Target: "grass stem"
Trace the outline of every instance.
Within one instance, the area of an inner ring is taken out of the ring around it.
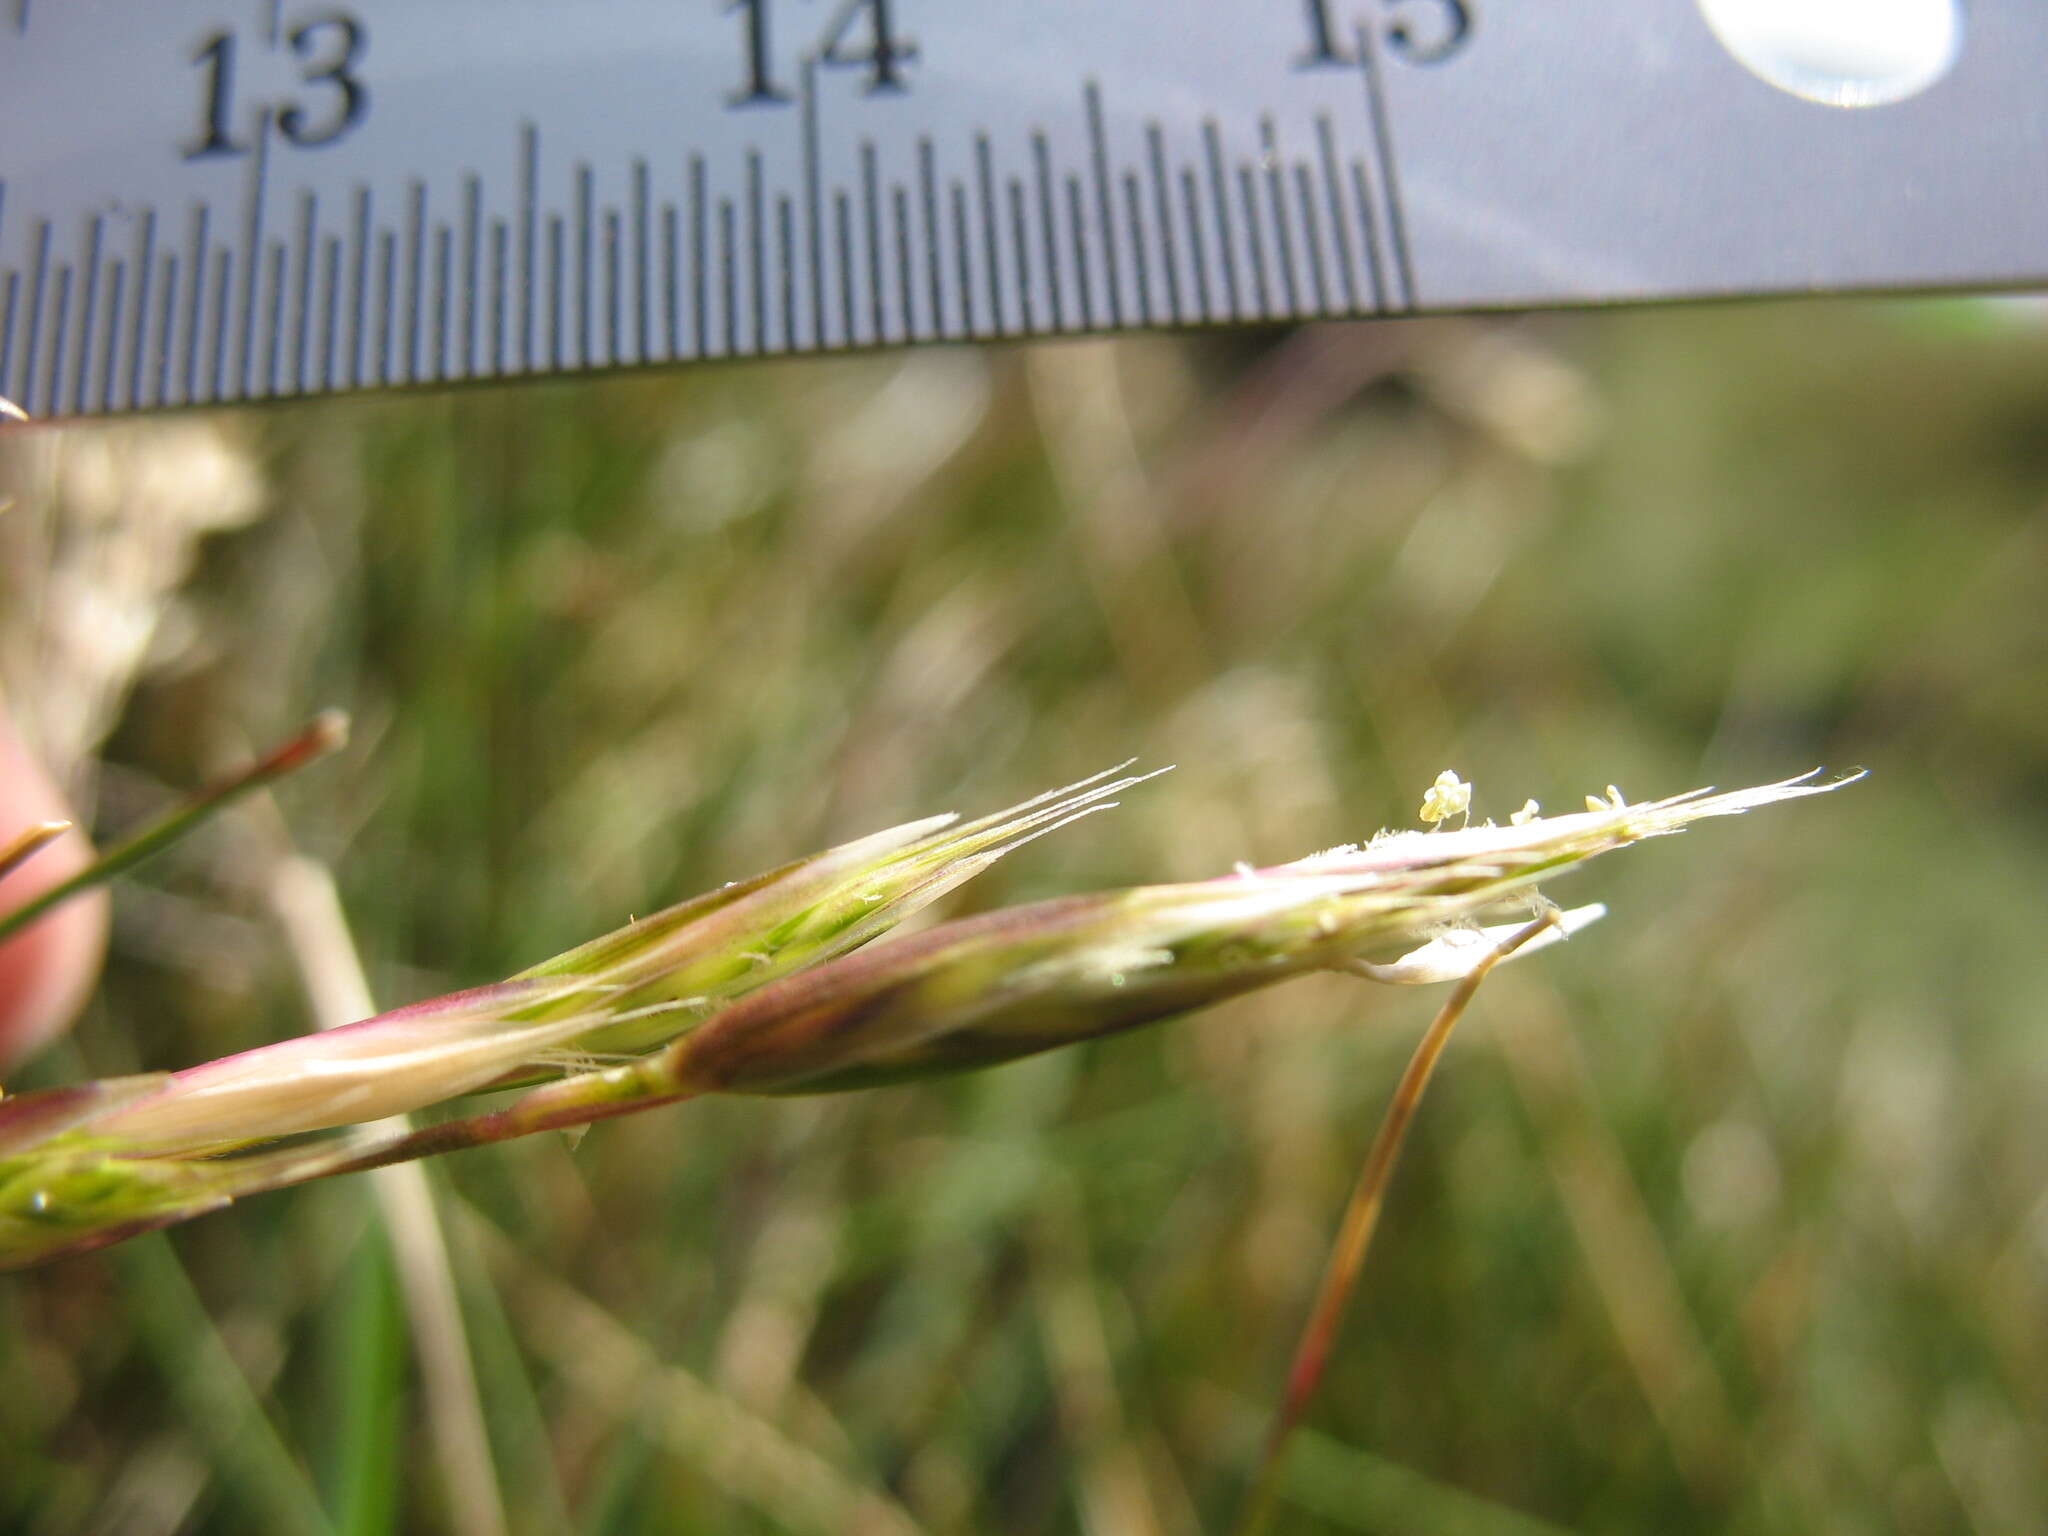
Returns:
[[[1276,1512],[1281,1478],[1291,1437],[1304,1419],[1322,1379],[1339,1334],[1347,1305],[1359,1277],[1408,1130],[1452,1031],[1491,968],[1555,924],[1557,914],[1551,909],[1509,936],[1473,966],[1445,1002],[1412,1054],[1368,1153],[1319,1284],[1315,1302],[1296,1349],[1281,1402],[1265,1444],[1252,1488],[1236,1530],[1237,1536],[1264,1536]]]
[[[325,711],[265,757],[210,784],[108,851],[78,873],[0,918],[0,942],[9,938],[64,901],[88,889],[102,885],[171,845],[230,803],[338,749],[346,741],[347,718],[337,711]]]
[[[445,1234],[426,1171],[417,1164],[380,1168],[370,1176],[401,1288],[418,1357],[430,1433],[447,1493],[451,1527],[462,1536],[505,1536],[509,1526],[492,1457],[475,1370]],[[283,923],[321,1030],[370,1016],[375,1007],[347,919],[326,866],[301,855],[286,852],[271,875],[270,898]],[[408,1125],[402,1115],[387,1124],[394,1131]]]

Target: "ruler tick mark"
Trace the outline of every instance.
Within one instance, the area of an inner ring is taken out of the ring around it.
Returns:
[[[559,371],[562,365],[564,344],[563,327],[564,285],[566,280],[564,243],[565,227],[561,215],[550,215],[547,221],[548,259],[548,317],[547,332],[548,362],[551,370]]]
[[[1052,330],[1065,330],[1049,142],[1043,131],[1034,131],[1031,137],[1043,259]]]
[[[342,243],[340,235],[330,234],[324,238],[322,253],[322,286],[323,300],[320,335],[320,376],[324,388],[331,390],[336,387],[337,342],[338,333]]]
[[[806,238],[809,267],[812,333],[809,339],[812,346],[821,349],[827,345],[824,258],[824,220],[822,199],[820,134],[817,98],[817,67],[815,58],[807,53],[802,61],[800,71],[800,106],[803,183],[806,218]]]
[[[617,209],[607,209],[604,218],[605,237],[604,248],[607,365],[616,366],[621,362],[622,319],[621,308],[623,294],[621,277],[622,239],[621,217]]]
[[[273,240],[269,246],[269,299],[265,325],[266,336],[263,391],[266,397],[276,397],[283,333],[283,305],[286,282],[287,252],[283,241]]]
[[[1195,173],[1191,168],[1183,167],[1180,173],[1180,187],[1197,311],[1202,320],[1219,319],[1211,305],[1205,243],[1200,221],[1199,194]]]
[[[1273,319],[1267,279],[1264,242],[1260,227],[1256,181],[1250,164],[1241,164],[1238,168],[1239,189],[1244,209],[1244,222],[1251,272],[1253,297],[1257,316],[1262,319]]]
[[[969,339],[977,334],[976,330],[967,200],[964,185],[955,178],[949,186],[955,243],[957,289],[962,313],[961,335]]]
[[[479,326],[478,308],[482,291],[482,248],[481,179],[475,172],[466,172],[463,177],[462,224],[463,312],[461,331],[461,370],[464,376],[473,376],[478,368]]]
[[[1010,221],[1012,230],[1020,318],[1023,331],[1027,334],[1035,332],[1033,308],[1031,300],[1031,275],[1029,259],[1029,225],[1025,216],[1023,187],[1019,178],[1011,177],[1007,185]]]
[[[410,183],[407,212],[406,282],[407,286],[404,382],[419,383],[423,375],[422,338],[427,300],[425,282],[426,205],[427,190],[423,180],[415,179]]]
[[[927,268],[926,274],[933,336],[950,335],[945,307],[934,146],[927,136],[918,140],[917,153]]]
[[[1376,313],[1386,313],[1388,308],[1377,228],[1365,167],[1362,159],[1354,157],[1350,164],[1353,193],[1357,207]]]
[[[783,351],[794,351],[798,345],[797,324],[794,211],[790,196],[779,195],[776,201],[782,334],[781,343]]]
[[[351,314],[348,369],[348,381],[351,388],[361,387],[364,376],[368,322],[369,264],[372,238],[371,221],[372,195],[368,186],[359,186],[355,200],[351,248]]]
[[[134,330],[130,343],[126,404],[131,408],[140,408],[143,403],[142,383],[144,362],[147,352],[147,324],[152,281],[155,268],[155,244],[156,210],[152,207],[146,209],[139,224],[139,245],[135,260],[136,281]],[[4,362],[0,362],[0,380],[5,376]],[[159,344],[167,346],[167,339]]]
[[[198,362],[201,346],[205,264],[209,248],[207,236],[208,210],[203,204],[194,208],[186,267],[189,286],[183,341],[180,403],[196,403]]]
[[[490,375],[496,379],[505,374],[509,230],[504,218],[494,217],[489,222],[491,258],[490,309],[489,317],[490,337]]]
[[[125,264],[121,258],[113,257],[109,265],[108,276],[107,320],[102,341],[99,410],[103,413],[113,410],[121,321],[124,296]]]
[[[439,383],[449,379],[448,360],[453,304],[451,289],[453,278],[453,232],[445,223],[434,226],[434,255],[433,310],[431,356],[431,377]]]
[[[55,299],[47,382],[40,411],[45,414],[55,414],[61,410],[62,370],[73,270],[69,263],[60,263],[56,270]]]
[[[575,301],[577,362],[587,368],[593,364],[592,337],[593,226],[594,176],[589,163],[578,163],[575,174],[576,292]]]
[[[1294,165],[1298,209],[1303,227],[1304,245],[1308,258],[1316,311],[1320,314],[1328,313],[1330,307],[1319,222],[1315,207],[1313,182],[1309,168],[1303,161]]]
[[[721,197],[718,201],[718,214],[720,257],[720,284],[722,303],[724,356],[731,357],[739,355],[739,306],[737,300],[737,276],[735,254],[735,210],[731,198]]]
[[[302,193],[297,249],[298,257],[297,297],[294,311],[293,392],[303,394],[307,387],[307,376],[314,254],[317,247],[316,225],[317,215],[316,194],[309,188]]]
[[[174,252],[166,252],[162,261],[163,278],[160,288],[159,305],[157,365],[151,404],[160,406],[167,402],[169,395],[172,342],[177,292],[178,258]]]
[[[689,158],[688,183],[690,234],[690,267],[693,319],[691,355],[700,359],[711,355],[707,339],[706,251],[707,247],[705,208],[706,191],[704,162],[701,156],[693,155]]]
[[[211,334],[213,342],[207,386],[203,400],[191,403],[218,403],[226,398],[225,391],[230,382],[227,347],[231,321],[231,302],[234,253],[224,246],[213,252],[215,269],[213,309],[214,323]]]
[[[529,122],[522,125],[520,164],[520,257],[519,284],[521,309],[518,364],[521,371],[530,371],[535,364],[534,334],[538,284],[537,253],[539,136],[537,125]]]
[[[97,307],[104,227],[104,219],[96,214],[89,222],[84,270],[77,352],[73,369],[71,410],[76,413],[85,412],[89,379],[91,343]],[[58,403],[53,396],[52,407]]]
[[[861,191],[863,207],[863,227],[869,283],[869,304],[871,328],[870,343],[879,345],[888,340],[885,323],[884,286],[875,146],[872,140],[863,140],[860,146]]]
[[[903,339],[909,341],[921,339],[914,308],[914,270],[907,190],[900,184],[893,184],[891,190],[897,274]]]
[[[1077,295],[1080,311],[1080,324],[1085,331],[1095,327],[1092,284],[1087,239],[1087,226],[1079,177],[1069,173],[1065,179]]]
[[[393,328],[395,316],[396,252],[396,236],[389,229],[377,231],[378,330],[376,356],[376,382],[387,387],[391,382],[391,359]]]
[[[1204,121],[1203,134],[1219,253],[1220,270],[1228,309],[1225,318],[1236,321],[1245,318],[1239,288],[1229,194],[1219,127],[1213,118]]]
[[[1150,179],[1158,228],[1169,317],[1176,326],[1185,323],[1171,204],[1170,181],[1166,167],[1162,129],[1159,123],[1153,122],[1147,125],[1148,172]]]
[[[1091,78],[1084,85],[1084,96],[1100,238],[1104,261],[1105,287],[1108,305],[1108,323],[1114,329],[1124,324],[1118,268],[1119,247],[1113,203],[1101,94],[1098,82]]]
[[[1267,183],[1268,203],[1275,240],[1275,248],[1288,318],[1298,317],[1302,311],[1298,286],[1288,208],[1287,189],[1273,119],[1269,116],[1261,120],[1262,161]]]
[[[674,204],[665,202],[661,208],[664,284],[664,315],[668,358],[673,359],[681,358],[678,253],[679,240],[678,211]]]
[[[1347,309],[1356,314],[1360,305],[1353,255],[1345,224],[1332,121],[1327,114],[1319,114],[1316,121],[1319,158],[1323,174],[1324,200]],[[1309,202],[1304,192],[1304,206]]]
[[[856,324],[854,270],[852,250],[850,198],[844,190],[837,190],[833,197],[834,228],[838,257],[839,293],[842,327],[841,344],[849,347],[856,344]]]
[[[26,391],[15,388],[10,390],[7,385],[15,326],[16,310],[20,273],[10,270],[6,272],[4,288],[4,309],[0,309],[0,350],[0,392],[12,396],[18,394],[26,395]]]
[[[261,278],[264,225],[273,113],[267,108],[258,114],[246,202],[242,247],[240,321],[232,386],[235,398],[246,398],[250,395],[254,345],[254,330]],[[211,397],[215,402],[224,398],[224,381],[217,380]],[[227,320],[224,313],[216,319],[224,331]]]
[[[753,351],[758,355],[768,350],[768,283],[766,269],[766,224],[762,158],[758,149],[750,149],[746,158],[746,177],[748,261],[751,307]]]
[[[989,298],[991,333],[997,336],[1008,334],[1000,262],[1000,240],[993,184],[991,148],[987,134],[977,134],[975,141],[975,164],[982,224],[982,242]]]
[[[1356,35],[1373,132],[1374,147],[1386,201],[1387,225],[1400,292],[1399,307],[1412,311],[1416,302],[1385,98],[1385,91],[1378,60],[1378,53],[1369,28],[1360,27]]]
[[[1123,178],[1139,317],[1145,324],[1157,323],[1152,304],[1146,235],[1139,182],[1135,173],[1126,172]]]
[[[644,158],[635,157],[632,163],[634,250],[635,361],[645,364],[652,360],[650,329],[650,293],[649,165]]]

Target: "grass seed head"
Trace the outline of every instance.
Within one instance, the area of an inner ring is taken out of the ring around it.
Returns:
[[[216,1208],[239,1196],[366,1166],[575,1125],[707,1092],[796,1093],[836,1091],[977,1068],[1153,1022],[1321,967],[1404,984],[1468,978],[1520,924],[1477,927],[1490,914],[1549,912],[1552,928],[1523,947],[1528,952],[1598,918],[1598,906],[1556,913],[1534,886],[1600,853],[1689,824],[1839,787],[1808,776],[1778,784],[1629,805],[1616,793],[1583,813],[1426,832],[1394,832],[1266,869],[1243,866],[1212,880],[1107,892],[1002,910],[845,953],[1019,843],[1096,809],[1131,780],[1100,778],[965,826],[918,822],[713,894],[504,982],[160,1077],[106,1080],[0,1100],[0,1268],[85,1250]],[[504,1107],[409,1131],[261,1143],[373,1120],[473,1092],[534,1061],[568,1062],[579,1070]],[[666,1050],[598,1067],[590,1043],[625,1028],[658,1031]],[[708,1021],[688,1029],[700,998],[721,1003]]]

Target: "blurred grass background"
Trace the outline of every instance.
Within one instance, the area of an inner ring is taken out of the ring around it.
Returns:
[[[298,846],[332,863],[382,1003],[496,978],[671,900],[915,814],[986,810],[1132,756],[1178,770],[976,881],[953,910],[1286,858],[1403,823],[1442,766],[1477,782],[1482,815],[1619,785],[1635,798],[1863,763],[1866,785],[1604,861],[1553,894],[1614,907],[1585,939],[1488,984],[1425,1109],[1291,1490],[1283,1529],[1305,1532],[2034,1532],[2048,1529],[2048,949],[2040,935],[2048,845],[2048,330],[2019,310],[1952,302],[1777,304],[895,354],[335,403],[15,438],[2,450],[28,549],[8,578],[15,709],[57,717],[78,701],[57,636],[96,632],[76,585],[44,580],[83,535],[145,539],[182,483],[242,499],[162,609],[104,747],[71,765],[114,830],[329,702],[353,711],[355,743],[281,796]],[[1310,980],[1166,1028],[944,1084],[818,1102],[707,1103],[453,1159],[436,1168],[500,1488],[514,1532],[1196,1532],[1227,1526],[1348,1186],[1401,1062],[1437,997]],[[480,1529],[440,1481],[410,1333],[366,1181],[263,1198],[170,1235],[0,1283],[0,1528],[13,1533]],[[123,889],[106,986],[74,1041],[12,1086],[195,1061],[307,1028],[305,1005],[260,890],[275,828],[231,817]]]

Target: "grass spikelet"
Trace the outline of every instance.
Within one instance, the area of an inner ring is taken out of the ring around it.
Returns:
[[[723,1003],[788,975],[851,951],[933,903],[1008,853],[1082,818],[1114,807],[1116,794],[1164,772],[1124,776],[1125,764],[987,816],[961,824],[949,813],[879,832],[671,907],[521,973],[518,980],[573,979],[575,986],[512,1011],[514,1019],[539,1020],[587,1010],[592,996],[603,994],[611,1018],[574,1039],[574,1048],[594,1054],[634,1053],[663,1044]],[[682,1003],[680,1011],[650,1012],[661,1003]]]
[[[187,1153],[373,1121],[474,1092],[502,1075],[512,1063],[533,1059],[590,1028],[604,1014],[594,1009],[541,1023],[508,1024],[501,988],[487,988],[452,1000],[442,1009],[408,1011],[262,1047],[176,1073],[154,1095],[95,1119],[92,1135],[147,1154]]]
[[[704,1091],[781,1093],[834,1091],[989,1065],[1151,1022],[1315,969],[1336,967],[1388,981],[1457,980],[1490,949],[1487,940],[1453,940],[1442,931],[1514,902],[1529,903],[1534,883],[1616,847],[1682,829],[1689,822],[1832,789],[1807,777],[1728,795],[1700,792],[1640,806],[1574,814],[1512,826],[1385,835],[1363,848],[1337,848],[1294,863],[1241,871],[1215,880],[1061,899],[934,928],[765,989],[733,1006],[671,1049],[678,1081]],[[1421,944],[1378,967],[1366,958],[1378,948]],[[1558,937],[1600,915],[1591,907],[1567,916]]]

